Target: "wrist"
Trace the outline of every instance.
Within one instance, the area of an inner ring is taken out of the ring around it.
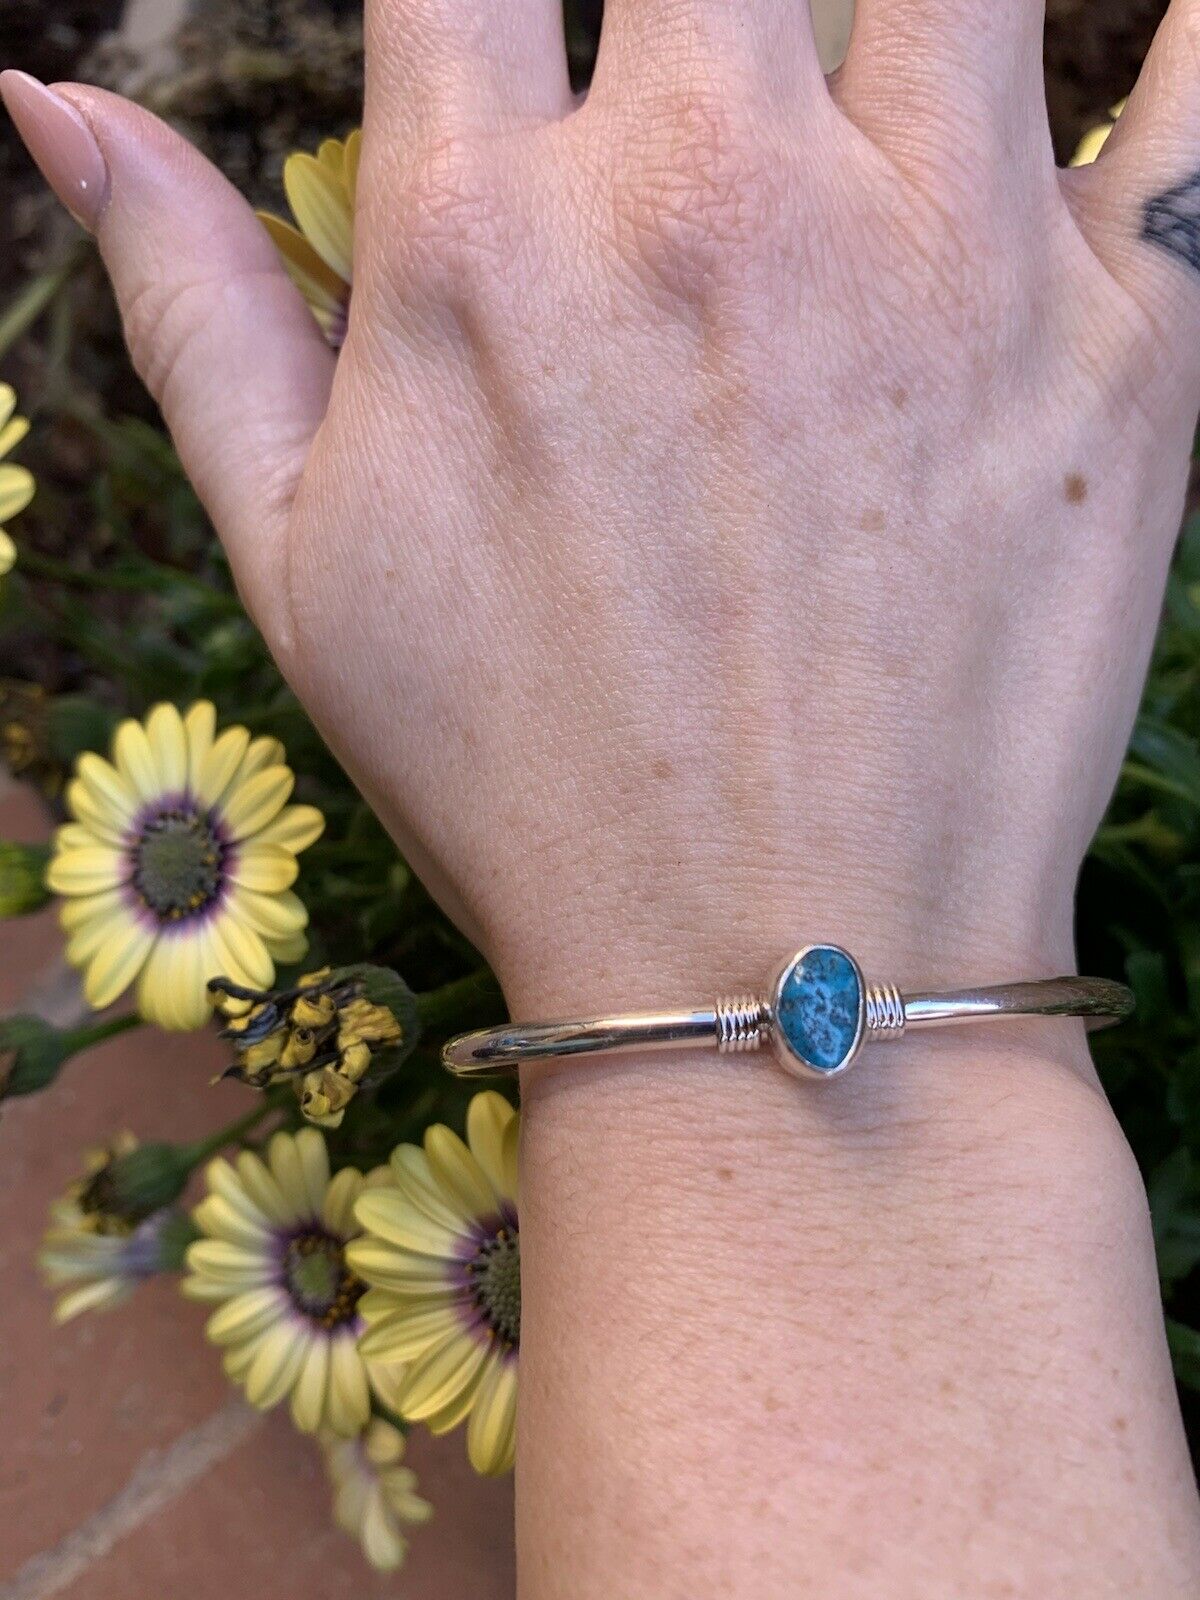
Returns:
[[[875,859],[837,857],[800,872],[774,872],[757,857],[742,866],[699,874],[704,886],[681,893],[674,884],[661,887],[650,869],[633,882],[593,883],[550,920],[524,917],[515,908],[501,938],[488,943],[514,1019],[525,1021],[708,1005],[724,994],[763,993],[781,961],[804,943],[837,943],[854,954],[869,983],[894,983],[904,992],[1010,982],[1074,973],[1073,906],[1074,873],[1008,874],[962,883],[954,872],[933,867],[921,878]]]

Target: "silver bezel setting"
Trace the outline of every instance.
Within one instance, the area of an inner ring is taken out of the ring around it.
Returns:
[[[841,1074],[854,1063],[862,1045],[866,1030],[866,984],[861,968],[849,951],[831,941],[814,941],[799,949],[778,968],[772,981],[769,997],[770,1034],[776,1057],[783,1069],[796,1077],[825,1081]],[[842,1060],[833,1068],[822,1068],[808,1061],[793,1048],[777,1021],[783,986],[794,969],[814,950],[832,950],[844,957],[850,964],[856,976],[858,988],[858,1014],[854,1038]]]

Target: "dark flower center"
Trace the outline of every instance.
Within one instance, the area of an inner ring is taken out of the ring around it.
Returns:
[[[332,1329],[355,1318],[357,1304],[367,1286],[347,1268],[342,1242],[318,1230],[298,1235],[289,1241],[284,1257],[283,1272],[284,1283],[297,1309],[325,1329]]]
[[[519,1233],[515,1227],[502,1226],[482,1244],[467,1268],[475,1303],[490,1327],[509,1347],[519,1347],[521,1310]]]
[[[176,920],[203,910],[217,898],[222,886],[225,849],[207,816],[190,807],[175,807],[158,812],[143,823],[134,850],[133,884],[144,904],[162,920]]]

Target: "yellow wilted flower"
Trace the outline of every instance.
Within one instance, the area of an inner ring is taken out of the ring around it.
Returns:
[[[32,475],[26,468],[2,460],[27,435],[29,424],[25,418],[14,415],[16,400],[15,392],[10,385],[0,383],[0,577],[12,569],[17,554],[15,545],[3,526],[26,507],[34,495],[36,485]]]
[[[236,1061],[224,1074],[260,1090],[280,1082],[292,1082],[305,1119],[320,1127],[338,1128],[371,1062],[373,1047],[397,1044],[404,1038],[403,1026],[388,1006],[364,998],[364,978],[324,969],[301,977],[293,990],[251,991],[220,977],[209,983],[214,1003],[227,1022],[219,1037],[231,1042]]]
[[[291,888],[298,871],[297,855],[318,838],[325,820],[313,806],[287,804],[295,781],[279,742],[234,725],[217,734],[214,705],[201,700],[182,715],[173,704],[159,704],[143,722],[127,719],[115,731],[111,762],[90,751],[80,757],[64,798],[74,820],[58,830],[46,880],[51,890],[65,897],[60,916],[68,936],[67,959],[85,971],[84,988],[89,1004],[101,1010],[136,982],[138,1007],[146,1019],[168,1029],[199,1028],[211,1013],[207,980],[223,973],[239,983],[263,988],[273,980],[276,962],[297,960],[304,954],[307,910]]]
[[[286,269],[305,298],[330,344],[336,349],[343,343],[346,332],[353,271],[353,236],[357,178],[361,143],[361,130],[354,131],[346,140],[326,139],[315,156],[301,151],[288,156],[283,169],[284,192],[298,227],[268,212],[258,213],[281,256]]]
[[[37,1261],[48,1286],[67,1289],[55,1302],[55,1321],[64,1322],[83,1312],[113,1306],[123,1301],[142,1280],[177,1263],[173,1240],[190,1227],[173,1204],[155,1209],[134,1207],[110,1177],[119,1164],[139,1149],[137,1140],[126,1132],[114,1139],[111,1145],[86,1152],[84,1173],[51,1208],[51,1225],[44,1237]]]
[[[358,1542],[366,1560],[374,1569],[390,1573],[403,1565],[408,1546],[404,1527],[426,1523],[434,1510],[417,1492],[416,1474],[403,1464],[405,1441],[399,1428],[379,1417],[374,1417],[357,1438],[343,1439],[327,1434],[321,1440],[328,1474],[334,1490],[334,1515],[339,1527]]]
[[[1084,134],[1069,164],[1072,168],[1090,164],[1096,160],[1112,132],[1126,104],[1124,98],[1110,109],[1108,120],[1093,127]]]

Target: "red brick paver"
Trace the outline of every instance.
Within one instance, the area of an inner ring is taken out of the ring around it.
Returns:
[[[223,1053],[211,1034],[173,1037],[145,1028],[117,1038],[68,1064],[53,1090],[2,1107],[0,1129],[0,1400],[5,1424],[0,1466],[0,1600],[126,1600],[135,1593],[189,1594],[190,1600],[321,1600],[342,1594],[507,1600],[514,1590],[510,1484],[478,1480],[466,1464],[461,1434],[439,1442],[414,1433],[409,1456],[439,1514],[428,1528],[415,1531],[409,1564],[391,1580],[371,1575],[351,1542],[330,1524],[328,1487],[315,1445],[299,1437],[282,1414],[263,1419],[244,1406],[222,1376],[216,1352],[202,1339],[203,1309],[183,1301],[172,1280],[151,1283],[123,1307],[55,1328],[32,1262],[48,1204],[78,1170],[80,1151],[126,1126],[143,1138],[190,1139],[235,1117],[244,1102],[236,1086],[209,1086]],[[78,989],[60,967],[61,940],[51,913],[0,923],[0,1010],[72,1007]],[[28,793],[0,792],[0,837],[35,839],[48,825]]]

